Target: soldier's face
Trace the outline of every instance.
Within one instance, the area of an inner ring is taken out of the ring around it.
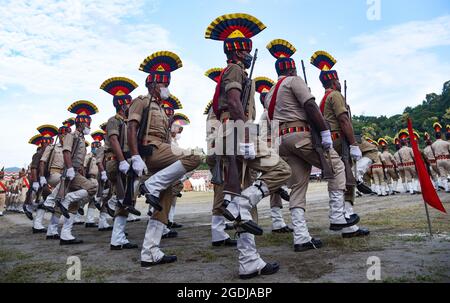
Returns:
[[[340,80],[334,80],[333,83],[334,89],[340,92],[341,92],[341,85],[339,81]]]

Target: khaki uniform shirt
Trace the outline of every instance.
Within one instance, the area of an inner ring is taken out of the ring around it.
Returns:
[[[96,177],[98,173],[98,168],[96,164],[96,157],[91,153],[89,153],[85,158],[84,166],[85,168],[86,176],[88,177],[92,177],[92,176]]]
[[[39,169],[39,163],[42,156],[44,152],[44,149],[42,148],[38,148],[38,149],[34,155],[32,157],[32,161],[30,165],[30,169]]]
[[[242,93],[248,78],[247,74],[244,67],[241,63],[236,64],[232,63],[229,63],[226,70],[223,75],[221,83],[219,99],[219,108],[222,112],[220,119],[230,118],[229,113],[227,101],[227,93],[232,89],[237,89]],[[246,109],[243,109],[246,116],[251,120],[255,120],[256,115],[255,106],[254,93],[255,95],[255,85],[253,80]]]
[[[425,148],[423,152],[425,156],[428,160],[429,161],[434,161],[435,159],[431,145],[430,145],[426,147]]]
[[[330,130],[333,132],[340,132],[341,128],[339,123],[338,118],[341,114],[350,112],[349,110],[344,97],[339,91],[334,91],[328,95],[325,101],[325,105],[323,113],[324,118],[328,122],[330,126]]]
[[[403,146],[398,152],[401,159],[404,165],[405,164],[410,162],[414,162],[414,157],[412,148],[405,146]]]
[[[388,151],[387,150],[382,153],[383,160],[385,165],[393,165],[395,162],[394,156]]]
[[[143,140],[144,140],[143,145],[148,145],[155,141],[162,142],[170,144],[170,133],[169,120],[163,108],[155,101],[150,101],[151,99],[149,95],[144,96],[140,96],[133,100],[133,102],[129,110],[129,121],[135,120],[139,123],[141,123],[143,113],[146,107],[150,106],[148,122],[146,126],[139,126],[146,128],[146,135]],[[107,130],[109,137],[110,135],[108,128]]]
[[[104,165],[105,153],[105,146],[102,146],[98,148],[95,156],[96,160],[96,163],[103,163]]]
[[[276,104],[272,119],[277,120],[281,123],[286,122],[302,121],[307,122],[307,115],[304,108],[304,104],[311,99],[315,100],[314,96],[310,92],[306,84],[303,79],[297,76],[290,77],[287,77],[280,86],[276,98]],[[274,85],[265,98],[265,108],[269,108],[276,85]],[[279,80],[284,77],[279,77]]]
[[[436,157],[442,156],[446,156],[450,155],[450,143],[441,139],[437,139],[432,145],[433,150]]]
[[[110,142],[110,136],[116,136],[121,146],[123,153],[127,153],[129,151],[127,137],[127,126],[126,122],[124,118],[117,114],[109,119],[107,123],[106,130],[107,135],[105,139],[105,152],[109,157],[113,151]]]
[[[42,161],[49,164],[48,168],[53,169],[63,169],[64,167],[63,150],[63,145],[60,143],[56,144],[58,145],[52,146],[48,145],[42,156],[40,161]]]
[[[84,136],[80,132],[76,130],[75,132],[70,133],[65,136],[63,146],[63,151],[67,151],[71,153],[73,148],[76,148],[76,149],[73,153],[72,159],[72,163],[74,168],[78,169],[84,166],[85,159],[86,155],[86,151],[85,140]],[[78,144],[77,147],[75,145],[75,138],[79,138]]]

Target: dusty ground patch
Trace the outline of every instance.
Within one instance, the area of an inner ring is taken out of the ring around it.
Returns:
[[[267,261],[278,261],[281,265],[280,272],[275,275],[251,280],[255,282],[368,282],[366,274],[368,268],[367,259],[376,255],[381,261],[381,282],[450,282],[450,217],[431,210],[433,229],[437,235],[433,240],[429,239],[421,196],[400,195],[385,198],[367,197],[357,199],[355,208],[362,218],[360,225],[372,229],[371,237],[343,240],[339,234],[328,231],[328,204],[325,184],[312,184],[308,193],[308,205],[307,218],[311,234],[322,239],[325,245],[320,250],[297,253],[293,252],[292,235],[272,235],[267,198],[259,205],[260,223],[265,229],[264,235],[256,239],[261,256]],[[31,223],[23,215],[13,214],[0,218],[0,282],[67,282],[66,273],[69,266],[66,262],[69,256],[78,256],[82,263],[81,282],[238,282],[237,251],[231,248],[213,248],[210,243],[210,225],[211,193],[186,193],[178,203],[176,221],[183,224],[178,238],[162,240],[161,246],[164,252],[178,255],[179,262],[165,266],[143,269],[139,265],[140,251],[109,251],[110,232],[104,233],[76,225],[74,233],[85,241],[83,245],[72,247],[60,247],[58,241],[45,240],[45,236],[31,234]],[[141,245],[146,226],[147,219],[144,215],[141,221],[128,224],[127,230],[131,241]],[[450,194],[440,194],[446,207],[450,210]],[[284,210],[286,222],[290,222],[287,203]],[[145,214],[146,206],[141,200],[139,206]]]

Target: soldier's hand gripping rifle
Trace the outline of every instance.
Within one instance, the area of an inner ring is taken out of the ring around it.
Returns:
[[[125,195],[123,200],[122,205],[127,211],[134,215],[139,216],[141,215],[141,212],[137,210],[134,206],[135,195],[136,189],[138,186],[139,181],[139,177],[136,174],[132,168],[132,165],[130,165],[130,169],[128,170],[127,175],[125,175],[121,172],[119,173],[123,176],[125,176],[126,182],[126,186]]]
[[[67,178],[67,167],[65,167],[62,174],[60,179],[59,188],[57,194],[55,198],[55,204],[60,210],[64,217],[68,219],[70,218],[70,215],[67,209],[62,205],[62,201],[63,201],[66,195],[71,183],[71,180]],[[74,155],[76,151],[78,148],[80,142],[80,138],[79,137],[75,137],[75,141],[72,147],[71,154],[71,159],[73,160]]]
[[[321,139],[319,131],[315,128],[314,124],[308,119],[308,123],[310,127],[311,137],[312,135],[312,141],[313,147],[317,154],[318,154],[321,165],[322,171],[322,175],[323,179],[328,180],[334,178],[334,174],[333,170],[329,150],[324,152],[322,145]],[[301,60],[304,78],[306,85],[308,85],[306,75],[305,65],[303,60]],[[327,152],[328,161],[323,153]]]

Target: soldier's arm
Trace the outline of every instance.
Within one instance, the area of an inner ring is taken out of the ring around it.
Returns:
[[[133,120],[128,122],[127,133],[128,145],[130,152],[132,156],[137,155],[139,155],[138,149],[137,138],[137,132],[139,127],[139,123],[135,120]]]
[[[304,108],[311,122],[316,128],[317,130],[321,132],[327,130],[328,130],[325,120],[318,107],[314,99],[311,99],[304,103]]]
[[[227,93],[227,102],[229,110],[231,117],[232,120],[236,121],[241,120],[245,122],[246,121],[246,117],[245,117],[241,102],[241,91],[237,89],[230,89]]]
[[[73,167],[72,159],[71,156],[71,152],[67,150],[64,150],[63,153],[64,163],[66,168],[70,168]]]
[[[31,182],[37,182],[38,180],[38,170],[35,168],[31,168]]]
[[[338,118],[339,124],[341,128],[342,132],[349,143],[351,145],[357,144],[356,143],[356,141],[352,124],[349,118],[347,113],[342,113]]]

